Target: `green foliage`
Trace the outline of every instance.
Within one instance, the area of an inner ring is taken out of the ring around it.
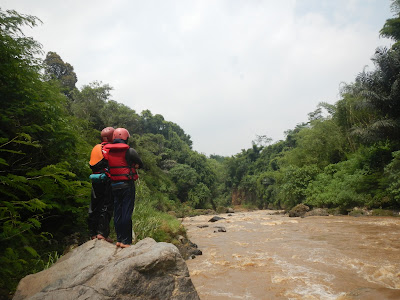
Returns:
[[[94,128],[100,131],[104,128],[108,126],[104,122],[102,114],[106,103],[110,97],[110,93],[112,89],[109,85],[103,85],[98,82],[93,82],[92,84],[86,85],[80,90],[74,90],[73,95],[72,93],[73,101],[71,104],[71,110],[75,116],[81,119],[88,120]]]
[[[400,151],[394,151],[393,154],[393,160],[385,167],[385,171],[384,176],[382,179],[383,186],[387,191],[390,198],[389,205],[396,207],[400,206]]]
[[[157,241],[172,242],[177,239],[177,235],[185,235],[185,230],[179,220],[168,214],[160,211],[155,208],[156,200],[151,196],[151,192],[145,184],[141,184],[137,190],[137,198],[133,218],[133,229],[138,240],[150,237]]]
[[[177,196],[182,202],[186,202],[188,199],[188,195],[190,190],[195,188],[197,184],[198,180],[198,175],[194,169],[188,165],[184,164],[176,164],[169,172],[172,179],[175,183],[177,188]]]
[[[318,119],[310,122],[310,126],[301,129],[299,132],[295,133],[295,137],[297,141],[296,147],[290,151],[286,152],[282,160],[282,164],[287,165],[294,165],[300,167],[306,165],[316,165],[321,168],[331,163],[335,163],[339,161],[344,157],[345,149],[345,137],[343,136],[339,127],[333,120],[329,119],[325,120]]]
[[[366,69],[358,75],[354,84],[346,86],[342,91],[358,100],[353,109],[360,111],[359,115],[365,116],[360,121],[352,124],[352,134],[358,137],[361,143],[370,144],[387,140],[398,141],[400,137],[400,105],[398,100],[400,96],[399,79],[400,81],[400,49],[395,49],[389,50],[385,48],[378,48],[372,60],[375,66],[375,70],[367,72]]]
[[[394,40],[396,43],[391,48],[395,49],[399,47],[400,35],[400,4],[399,0],[392,0],[391,8],[396,17],[396,18],[387,19],[383,27],[380,31],[380,35]]]
[[[347,160],[336,164],[331,164],[324,169],[308,187],[306,203],[313,206],[330,208],[335,207],[346,208],[350,208],[354,206],[363,206],[376,207],[382,204],[380,198],[384,197],[384,190],[381,183],[382,178],[383,168],[390,159],[390,151],[386,145],[377,145],[369,147],[362,147]]]
[[[211,193],[207,186],[203,183],[201,182],[198,184],[192,189],[188,192],[188,197],[190,205],[195,208],[210,208],[209,205],[211,197]]]
[[[362,189],[366,175],[366,171],[358,168],[356,160],[350,160],[336,164],[327,166],[322,173],[318,174],[313,182],[310,182],[305,192],[306,197],[305,204],[315,207],[331,208],[333,207],[350,208],[357,205],[365,205],[367,198]]]
[[[320,169],[315,165],[308,165],[301,167],[302,168],[292,165],[291,165],[281,170],[283,174],[279,179],[279,191],[277,197],[279,201],[281,207],[286,208],[290,208],[295,206],[301,203],[305,200],[306,196],[306,191],[309,184],[314,180],[315,176],[319,173]]]
[[[278,196],[279,190],[276,183],[281,181],[282,173],[278,172],[270,171],[265,171],[267,172],[260,173],[257,178],[256,186],[257,194],[257,200],[258,198],[257,206],[260,208],[280,208]]]
[[[0,12],[1,47],[0,66],[0,92],[2,99],[0,118],[0,197],[0,253],[2,264],[0,272],[0,289],[10,291],[14,289],[19,279],[35,269],[36,263],[48,241],[53,238],[62,238],[63,234],[67,234],[76,226],[83,226],[78,221],[82,211],[82,205],[87,203],[90,193],[89,184],[77,181],[76,174],[71,170],[76,170],[79,176],[85,175],[83,165],[77,166],[85,154],[76,154],[75,148],[78,143],[82,145],[79,149],[85,149],[85,143],[75,132],[77,121],[67,114],[65,98],[56,83],[43,81],[40,69],[42,65],[35,55],[41,53],[40,45],[31,39],[24,36],[19,27],[23,25],[35,26],[39,20],[34,17],[21,15],[14,11]]]
[[[58,54],[54,52],[48,52],[44,61],[45,67],[45,73],[50,79],[54,79],[61,84],[61,90],[68,98],[72,98],[72,92],[76,89],[75,85],[77,81],[77,76],[75,72],[73,67],[68,63],[64,63],[64,62]]]

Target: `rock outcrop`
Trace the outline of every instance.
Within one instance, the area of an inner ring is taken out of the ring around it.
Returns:
[[[329,216],[329,213],[327,209],[323,208],[317,208],[315,209],[314,209],[310,211],[306,212],[304,216],[306,217],[313,216]]]
[[[305,215],[310,209],[309,207],[301,203],[297,205],[289,211],[289,217],[304,217]]]
[[[14,296],[13,300],[28,299],[34,300],[57,299],[176,299],[199,299],[198,295],[192,282],[185,262],[174,245],[166,243],[157,243],[153,239],[147,238],[130,247],[123,249],[118,248],[114,245],[101,240],[95,240],[89,241],[62,257],[59,261],[50,268],[41,272],[27,276],[21,280]]]

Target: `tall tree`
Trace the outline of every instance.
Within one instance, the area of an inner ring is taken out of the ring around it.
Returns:
[[[380,31],[380,35],[394,40],[395,44],[391,47],[394,49],[399,47],[400,45],[399,40],[400,42],[400,0],[392,0],[391,9],[395,16],[395,18],[387,19],[383,27]]]
[[[358,135],[364,142],[372,143],[389,139],[393,141],[400,139],[400,100],[400,62],[400,49],[394,49],[378,48],[372,60],[375,66],[375,70],[369,71],[365,70],[358,75],[354,84],[349,85],[345,88],[345,92],[359,99],[355,108],[366,113],[366,117],[363,123],[357,124],[352,128],[354,134]]]
[[[112,87],[107,84],[103,84],[100,82],[95,81],[95,82],[89,84],[82,87],[81,91],[77,90],[74,91],[73,96],[74,101],[71,105],[71,110],[76,117],[89,121],[95,129],[99,131],[108,126],[112,126],[109,124],[105,124],[105,121],[103,117],[103,112],[106,104],[110,99]]]
[[[48,52],[44,61],[45,67],[45,74],[49,76],[52,79],[56,79],[60,82],[63,92],[67,97],[71,99],[73,89],[76,89],[77,76],[72,65],[63,61],[59,55],[55,52]]]

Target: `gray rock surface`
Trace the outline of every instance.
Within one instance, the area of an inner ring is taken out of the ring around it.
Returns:
[[[55,299],[59,300],[66,299],[173,299],[200,299],[190,278],[188,269],[178,250],[174,245],[166,243],[157,243],[153,239],[147,238],[128,248],[121,249],[110,243],[100,240],[92,240],[87,242],[64,256],[49,269],[27,276],[21,280],[13,299],[17,300],[24,299],[38,300]]]

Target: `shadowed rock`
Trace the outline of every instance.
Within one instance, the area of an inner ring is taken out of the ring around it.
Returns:
[[[215,216],[211,218],[208,222],[215,222],[220,220],[225,219],[225,218],[217,216]]]
[[[42,299],[175,299],[199,299],[198,295],[190,278],[187,267],[178,250],[174,245],[166,243],[157,243],[153,239],[147,238],[128,248],[121,249],[107,242],[99,240],[89,241],[64,256],[50,268],[41,272],[27,276],[21,280],[15,293],[14,300],[25,299],[37,300]]]
[[[226,232],[226,228],[222,226],[215,226],[214,228],[218,229],[216,230],[218,231],[214,231],[214,233],[217,232]]]

